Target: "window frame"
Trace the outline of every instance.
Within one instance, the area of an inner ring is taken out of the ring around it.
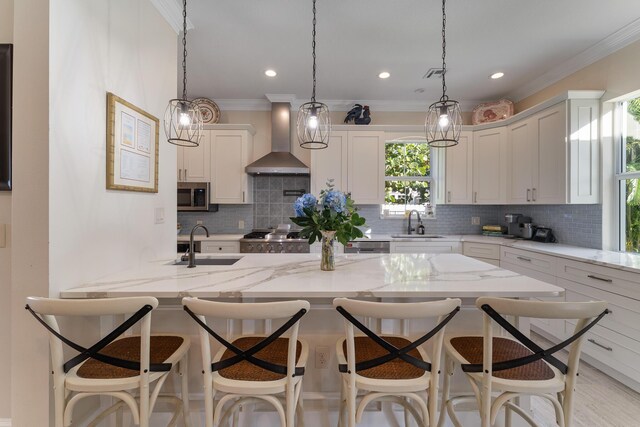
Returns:
[[[434,150],[433,147],[429,147],[429,157],[430,171],[429,176],[387,176],[386,173],[384,177],[385,193],[386,198],[386,181],[429,182],[429,200],[419,205],[407,205],[405,202],[403,211],[397,210],[392,211],[387,207],[392,206],[402,206],[400,205],[391,205],[384,202],[381,206],[381,218],[394,219],[403,219],[409,211],[416,210],[422,214],[426,211],[426,206],[429,202],[432,208],[432,212],[435,212],[436,200],[436,188],[438,184],[437,174],[438,156],[438,150]],[[428,145],[426,138],[422,136],[404,136],[391,139],[385,141],[385,172],[386,170],[386,144],[423,144]],[[435,214],[431,217],[435,218]]]

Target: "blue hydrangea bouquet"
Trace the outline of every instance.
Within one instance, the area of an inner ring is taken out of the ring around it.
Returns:
[[[363,237],[363,233],[358,227],[365,226],[365,218],[361,217],[356,211],[355,205],[350,195],[334,189],[331,180],[327,185],[327,189],[321,191],[319,200],[311,194],[307,193],[298,198],[294,203],[295,217],[290,218],[294,224],[303,227],[300,233],[301,237],[308,238],[310,244],[322,238],[322,231],[334,231],[336,240],[344,244],[358,237]]]

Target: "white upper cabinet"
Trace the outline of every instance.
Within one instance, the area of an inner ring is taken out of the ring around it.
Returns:
[[[445,150],[446,159],[445,174],[445,196],[443,202],[447,204],[473,204],[473,147],[472,143],[473,137],[473,132],[467,131],[462,131],[458,145]]]
[[[359,204],[383,204],[385,193],[384,179],[385,175],[385,133],[378,131],[354,131],[347,134],[348,145],[348,189],[354,201]]]
[[[599,156],[597,126],[599,111],[599,100],[570,99],[551,106],[527,118],[514,122],[508,126],[508,155],[509,173],[508,204],[520,204],[533,203],[540,204],[599,203]]]
[[[200,137],[200,144],[196,147],[187,147],[177,146],[177,177],[178,181],[187,182],[210,182],[210,135],[209,131],[203,131]]]
[[[473,137],[473,193],[472,202],[478,204],[502,204],[506,202],[507,174],[507,136],[505,127],[494,128],[475,131]]]
[[[311,163],[310,172],[311,194],[318,195],[321,190],[326,188],[326,182],[332,178],[335,188],[346,192],[348,188],[347,179],[348,181],[348,142],[348,131],[331,131],[328,148],[317,150],[311,150]]]
[[[245,171],[245,167],[252,161],[253,153],[253,134],[247,130],[209,130],[211,141],[210,145],[211,185],[211,191],[210,200],[212,204],[236,204],[253,203],[253,179]]]

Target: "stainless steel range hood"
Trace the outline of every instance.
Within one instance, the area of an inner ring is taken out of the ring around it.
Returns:
[[[255,175],[259,174],[272,175],[309,175],[309,168],[291,153],[290,117],[291,105],[287,102],[272,102],[271,119],[271,124],[272,128],[271,137],[271,152],[245,167],[245,171],[249,174]]]

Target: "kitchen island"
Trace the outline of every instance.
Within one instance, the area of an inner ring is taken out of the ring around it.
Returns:
[[[182,310],[180,299],[186,296],[241,302],[252,302],[288,299],[305,299],[311,301],[311,309],[301,320],[300,335],[309,343],[310,353],[304,380],[304,400],[306,426],[336,426],[340,381],[334,349],[336,341],[344,331],[343,320],[333,308],[332,299],[336,297],[349,297],[380,301],[419,301],[451,297],[462,298],[463,308],[447,327],[448,332],[479,333],[482,325],[480,312],[474,307],[475,299],[480,296],[497,296],[517,298],[552,297],[564,294],[562,288],[458,254],[353,254],[336,256],[336,271],[320,271],[320,254],[228,254],[224,256],[198,257],[213,260],[239,260],[231,265],[199,265],[191,270],[184,265],[175,265],[175,260],[161,260],[149,263],[140,268],[60,292],[62,298],[95,298],[150,295],[160,298],[160,306],[152,315],[153,330],[159,332],[187,333],[192,336],[190,386],[194,422],[202,424],[202,391],[201,361],[197,326]],[[420,336],[435,325],[432,320],[393,320],[375,321],[367,320],[369,327],[382,333],[405,333]],[[274,322],[258,321],[214,322],[214,329],[231,334],[269,333],[279,325]],[[385,406],[371,405],[364,415],[362,426],[389,426],[388,416],[402,417],[402,413]],[[243,411],[241,426],[274,425],[277,417],[267,406]],[[454,390],[465,388],[466,383],[460,375],[454,383]],[[471,420],[468,425],[475,425],[473,412],[461,414],[462,421]],[[530,324],[523,319],[517,326],[528,334]],[[154,414],[159,425],[167,420],[167,413]],[[105,320],[104,329],[108,330],[118,321]],[[328,365],[318,361],[328,359]]]

